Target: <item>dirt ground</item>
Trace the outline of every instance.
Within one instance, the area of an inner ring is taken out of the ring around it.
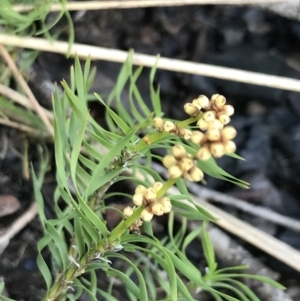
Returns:
[[[72,14],[75,26],[76,42],[81,43],[125,50],[132,48],[137,52],[162,56],[289,77],[298,79],[300,68],[300,23],[253,7],[221,6],[190,6],[171,8],[154,8],[84,12]],[[299,220],[300,212],[300,97],[298,93],[193,75],[163,71],[158,71],[155,83],[160,84],[164,110],[167,116],[178,118],[186,117],[181,106],[201,94],[211,95],[217,93],[225,95],[229,103],[234,105],[236,110],[232,122],[239,132],[236,141],[238,152],[247,161],[234,161],[226,156],[219,161],[220,166],[235,176],[249,181],[252,189],[244,190],[213,178],[207,178],[208,187],[266,207],[280,213]],[[44,291],[44,284],[36,263],[37,250],[36,245],[43,232],[37,218],[12,240],[0,258],[0,275],[5,281],[8,296],[17,300],[40,301]],[[33,199],[32,185],[30,180],[26,180],[22,174],[22,160],[23,136],[16,131],[1,126],[0,131],[2,142],[0,148],[7,142],[8,149],[0,159],[0,195],[13,195],[20,201],[20,209],[12,215],[0,217],[0,228],[5,228],[26,210]],[[45,107],[51,107],[50,95],[43,92],[40,87],[42,82],[47,81],[53,82],[68,78],[69,68],[72,62],[57,54],[41,53],[33,65],[31,75],[31,86],[38,98]],[[279,281],[284,283],[295,301],[300,301],[300,275],[292,269],[250,246],[243,244],[248,250],[281,275]],[[223,206],[224,209],[300,250],[300,234],[284,227],[280,227],[232,208]],[[92,90],[105,97],[112,88],[120,67],[119,63],[95,62],[98,72]],[[51,204],[55,182],[54,169],[46,175],[43,194],[47,203],[46,212],[48,216],[54,215]],[[139,81],[140,89],[147,100],[149,70],[145,69]],[[35,143],[31,140],[30,147],[33,163],[37,165],[37,151]],[[61,20],[53,30],[65,30],[62,39],[67,36],[65,20]],[[124,294],[119,293],[117,297],[121,301],[126,301]],[[81,300],[89,300],[84,295]],[[105,280],[101,285],[105,288]],[[195,251],[191,250],[192,257]]]

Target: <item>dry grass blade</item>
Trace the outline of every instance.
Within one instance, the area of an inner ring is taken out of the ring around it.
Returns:
[[[85,10],[92,10],[115,9],[119,9],[136,8],[147,7],[170,6],[202,5],[245,5],[249,4],[251,5],[264,3],[281,3],[285,1],[271,0],[207,0],[163,0],[165,1],[157,0],[121,0],[119,1],[87,1],[69,2],[64,6],[68,11]],[[24,12],[29,11],[35,7],[31,5],[14,5],[14,10],[18,12]],[[57,3],[52,5],[51,11],[61,11],[63,6]]]
[[[242,70],[216,66],[205,64],[161,57],[158,62],[157,67],[161,69],[205,76],[257,85],[293,91],[300,92],[300,81],[295,79],[246,71]],[[66,54],[69,46],[67,42],[55,41],[52,42],[45,39],[20,37],[4,34],[0,34],[0,43],[7,45],[32,49]],[[89,55],[92,60],[104,60],[116,62],[124,62],[129,54],[125,51],[124,51],[74,43],[70,50],[70,55],[74,57],[76,53],[79,57],[86,59]],[[156,56],[135,53],[133,59],[133,63],[137,65],[142,65],[148,67],[152,67],[156,61]]]
[[[5,47],[0,42],[0,53],[13,73],[16,79],[19,83],[22,88],[27,95],[31,102],[33,107],[40,117],[41,119],[44,123],[47,129],[52,136],[54,136],[54,129],[41,106],[39,104],[31,90],[23,77],[21,73],[18,69],[14,61],[9,54]]]

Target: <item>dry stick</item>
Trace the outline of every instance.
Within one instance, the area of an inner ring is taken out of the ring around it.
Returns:
[[[36,110],[31,101],[27,97],[12,89],[4,85],[0,84],[0,94],[6,97],[23,106],[29,109],[36,111]],[[44,108],[42,108],[42,109],[47,117],[48,119],[53,120],[53,113],[49,111]]]
[[[3,47],[3,43],[0,43],[0,52],[9,67],[12,71],[15,77],[21,86],[24,91],[27,95],[36,111],[45,125],[47,129],[52,136],[54,136],[54,129],[41,106],[39,104],[31,90],[20,72],[17,67],[15,63],[4,46]]]
[[[279,274],[269,268],[260,260],[254,256],[223,231],[209,223],[207,230],[218,258],[228,266],[232,266],[247,265],[249,268],[244,272],[256,275],[261,275],[275,280],[279,280]],[[266,283],[256,281],[252,279],[247,279],[246,285],[257,292],[264,301],[292,301],[290,296],[282,290],[273,287]],[[191,230],[197,229],[199,227],[199,223],[194,222],[190,222],[187,227]]]
[[[165,58],[161,57],[157,63],[157,67],[161,69],[205,76],[235,81],[281,89],[300,92],[300,81],[295,79],[246,71],[231,68],[221,67],[206,64],[190,62],[181,60]],[[68,50],[68,43],[60,41],[49,41],[45,39],[20,37],[6,34],[0,34],[0,43],[7,45],[32,49],[43,51],[47,51],[66,54]],[[128,52],[124,51],[74,43],[70,50],[70,55],[73,56],[77,55],[82,58],[90,57],[95,60],[104,60],[116,62],[124,62],[128,56]],[[155,56],[136,53],[133,57],[133,64],[140,65],[151,67],[156,63],[157,57]]]
[[[13,222],[13,223],[0,237],[0,254],[1,254],[9,243],[10,240],[19,232],[36,216],[37,212],[37,206],[36,202],[33,202],[27,211],[17,219]]]
[[[122,0],[120,1],[87,1],[69,2],[63,5],[56,3],[51,5],[51,11],[60,11],[63,9],[67,9],[68,11],[85,10],[92,10],[115,9],[120,9],[148,7],[169,6],[201,5],[208,5],[206,4],[215,5],[239,5],[267,3],[281,3],[285,1],[271,0],[207,0],[146,0],[134,0],[128,1]],[[31,10],[35,7],[32,5],[14,5],[13,7],[14,11],[19,12],[26,12]]]

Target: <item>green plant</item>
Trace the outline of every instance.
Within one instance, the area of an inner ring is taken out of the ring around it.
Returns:
[[[38,245],[38,265],[46,283],[46,293],[43,300],[77,300],[84,290],[92,300],[97,300],[97,295],[101,295],[107,300],[118,300],[112,295],[114,281],[117,277],[123,282],[129,300],[197,300],[192,296],[197,290],[207,291],[217,300],[247,300],[258,301],[258,297],[237,278],[253,278],[281,288],[276,282],[261,276],[236,273],[245,266],[218,269],[213,248],[205,228],[207,221],[216,221],[211,214],[194,203],[185,185],[183,178],[194,181],[201,181],[204,173],[247,188],[247,183],[233,177],[217,166],[212,156],[219,157],[234,150],[234,144],[230,141],[236,134],[234,128],[222,126],[230,121],[229,117],[233,112],[231,107],[224,108],[225,98],[217,94],[211,101],[202,96],[184,107],[190,118],[180,122],[162,119],[161,103],[158,89],[154,88],[155,67],[151,70],[150,83],[151,109],[146,104],[135,83],[143,68],[132,69],[132,52],[122,68],[115,87],[105,103],[99,96],[95,95],[106,111],[107,129],[101,126],[90,116],[87,102],[89,89],[93,81],[94,71],[90,72],[90,60],[86,62],[83,71],[77,58],[71,72],[71,83],[62,82],[64,92],[63,96],[56,92],[53,98],[55,138],[54,139],[57,187],[54,198],[55,219],[47,219],[44,212],[44,201],[40,191],[48,164],[47,156],[42,159],[39,174],[32,173],[36,198],[39,208],[39,215],[44,234]],[[202,245],[207,263],[207,270],[204,275],[189,259],[185,249],[199,235],[202,239]],[[150,221],[154,215],[160,215],[169,212],[168,237],[161,240],[156,238]],[[123,212],[105,203],[109,197],[132,199],[135,207],[128,206]],[[106,224],[105,213],[109,209],[119,212],[121,222],[109,232]],[[167,167],[170,177],[165,181],[150,167],[153,159],[159,160]],[[137,188],[132,195],[114,190],[114,183],[128,180]],[[190,218],[203,221],[202,227],[186,235],[187,222]],[[125,111],[121,99],[121,94],[126,84],[129,84],[129,94],[130,112]],[[98,286],[97,271],[105,273],[109,281],[106,291]],[[181,228],[176,232],[174,228],[174,212],[182,218]],[[129,268],[123,272],[112,264],[118,260],[122,261]],[[43,258],[43,251],[47,248],[51,251],[51,265]],[[159,147],[173,154],[162,157],[154,151]],[[168,189],[175,184],[181,193],[169,196]],[[191,132],[197,122],[206,132]],[[142,165],[140,158],[145,158]]]

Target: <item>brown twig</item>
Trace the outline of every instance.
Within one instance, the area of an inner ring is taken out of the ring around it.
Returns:
[[[6,62],[8,66],[12,71],[16,79],[19,83],[22,88],[27,95],[36,111],[45,125],[47,129],[52,136],[54,136],[54,131],[53,127],[42,108],[39,104],[35,97],[21,73],[18,69],[15,63],[4,46],[0,43],[0,52]]]
[[[273,3],[282,2],[284,1],[272,0],[208,0],[163,0],[165,1],[157,0],[120,0],[118,1],[87,1],[69,2],[63,5],[56,3],[51,5],[51,11],[60,11],[64,9],[69,11],[82,10],[92,10],[115,9],[121,9],[136,8],[147,7],[170,6],[175,6],[198,5],[237,5],[258,4],[262,2],[265,3]],[[19,12],[26,12],[31,10],[35,7],[32,5],[14,5],[13,7],[14,11]]]
[[[227,80],[230,80],[244,83],[300,92],[300,81],[296,79],[247,71],[237,69],[222,67],[199,63],[161,57],[157,63],[157,68],[166,70],[199,75]],[[69,45],[67,42],[57,41],[49,41],[45,39],[26,37],[21,37],[5,34],[0,34],[0,43],[7,45],[32,49],[43,51],[47,51],[64,54],[68,53]],[[123,63],[128,58],[128,52],[119,50],[74,43],[70,49],[70,55],[73,56],[77,55],[80,57],[85,59],[89,57],[94,60],[104,60]],[[157,56],[135,53],[133,57],[133,64],[151,67],[156,63]]]

